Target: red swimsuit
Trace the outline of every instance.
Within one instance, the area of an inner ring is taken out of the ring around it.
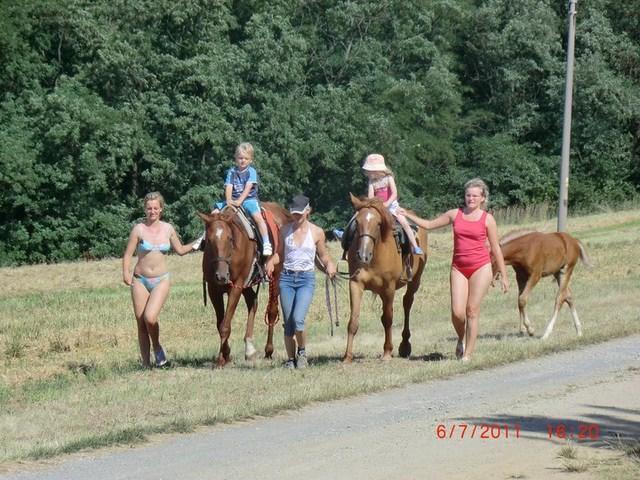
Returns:
[[[463,218],[463,210],[459,209],[457,214],[453,223],[454,249],[452,263],[452,267],[464,275],[468,279],[480,268],[491,262],[489,251],[486,245],[487,239],[486,220],[487,212],[483,212],[480,219],[476,221],[468,221]]]

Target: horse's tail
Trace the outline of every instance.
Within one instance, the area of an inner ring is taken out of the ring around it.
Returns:
[[[203,273],[203,278],[202,282],[203,288],[203,298],[204,306],[208,305],[207,304],[207,299],[206,284],[206,280]]]
[[[583,244],[578,240],[576,240],[578,244],[580,251],[580,258],[584,264],[588,267],[593,267],[593,263],[591,262],[589,257]]]

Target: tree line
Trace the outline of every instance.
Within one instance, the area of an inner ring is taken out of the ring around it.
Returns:
[[[166,216],[188,240],[202,230],[196,211],[207,211],[215,199],[222,197],[223,172],[232,165],[235,144],[249,140],[255,147],[261,199],[282,202],[300,190],[312,198],[316,222],[326,227],[342,225],[351,214],[348,193],[364,194],[366,181],[359,168],[366,153],[382,152],[396,176],[402,204],[428,216],[459,202],[464,181],[478,175],[490,185],[493,207],[557,202],[566,57],[567,4],[553,0],[238,0],[0,0],[0,183],[0,266],[120,255],[132,222],[142,216],[141,196],[159,189],[168,201]],[[605,202],[613,205],[639,193],[640,176],[640,1],[593,0],[578,3],[571,162],[570,209],[586,209]]]

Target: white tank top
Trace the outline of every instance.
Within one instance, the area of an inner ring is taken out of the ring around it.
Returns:
[[[295,245],[293,234],[293,225],[289,224],[284,241],[284,257],[283,268],[287,270],[298,271],[308,271],[314,269],[314,263],[316,252],[316,246],[311,231],[311,226],[309,225],[306,235],[301,245]]]

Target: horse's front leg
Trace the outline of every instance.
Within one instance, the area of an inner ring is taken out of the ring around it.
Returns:
[[[229,295],[227,306],[223,321],[217,325],[220,337],[220,349],[217,361],[217,366],[221,368],[230,361],[230,351],[229,340],[231,328],[231,322],[238,304],[242,291],[240,288],[231,288],[228,295]]]
[[[224,303],[224,296],[223,292],[214,288],[212,284],[209,284],[209,297],[212,303],[214,310],[216,318],[216,327],[219,333],[220,332],[224,319],[225,310]],[[214,357],[214,363],[216,360]]]
[[[382,360],[390,360],[392,357],[393,346],[392,337],[393,309],[393,302],[395,290],[395,286],[389,286],[387,291],[383,292],[381,296],[383,305],[383,310],[381,318],[381,321],[385,331],[385,339],[383,349],[383,353]]]
[[[257,292],[250,288],[243,289],[243,294],[248,312],[246,328],[244,340],[245,344],[245,360],[253,360],[257,352],[253,343],[253,335],[255,318],[258,305],[257,296]]]
[[[346,350],[342,361],[349,364],[353,359],[353,345],[354,339],[359,327],[359,320],[362,296],[363,294],[363,286],[358,283],[358,282],[351,280],[349,284],[350,294],[350,317],[347,328],[347,333],[348,333]]]
[[[540,274],[536,273],[530,274],[523,269],[514,269],[516,273],[516,278],[519,290],[518,305],[520,320],[520,333],[523,335],[525,328],[529,336],[534,336],[534,329],[531,325],[526,310],[526,306],[528,301],[528,297],[531,291],[541,278]]]
[[[417,273],[413,280],[407,285],[407,289],[405,295],[403,296],[404,324],[402,334],[402,341],[399,347],[398,353],[401,358],[409,358],[411,354],[412,349],[410,341],[411,334],[410,329],[410,314],[416,291],[419,287],[420,283],[420,273]]]
[[[271,359],[274,351],[273,342],[273,334],[279,311],[279,299],[280,291],[279,282],[280,274],[274,274],[269,287],[269,296],[267,308],[267,321],[268,325],[267,340],[265,346],[265,359]]]

